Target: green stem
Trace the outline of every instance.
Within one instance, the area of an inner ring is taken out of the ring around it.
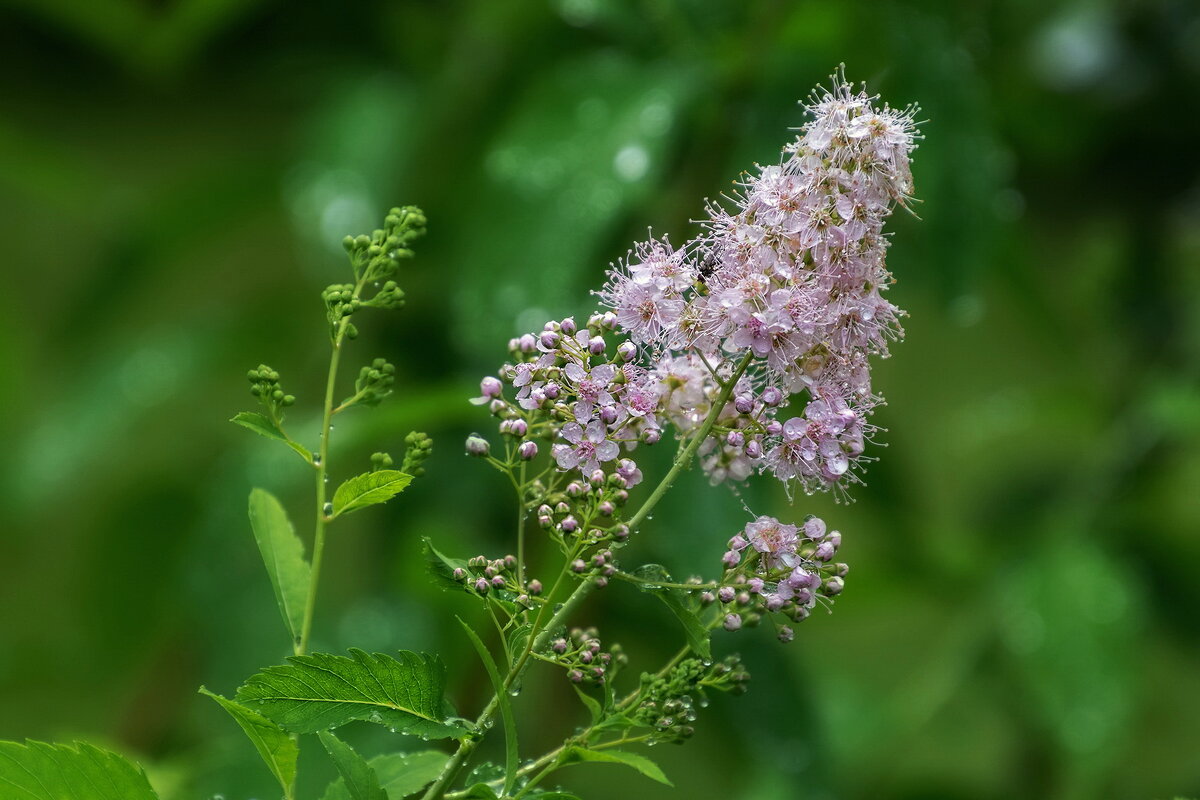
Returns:
[[[703,441],[708,435],[731,396],[736,384],[753,360],[753,354],[748,352],[738,364],[730,378],[723,383],[710,411],[690,441],[676,457],[671,469],[627,524],[632,532],[639,526],[671,487],[680,473],[687,469]],[[543,650],[553,631],[559,627],[593,590],[595,583],[590,577],[581,582],[544,627],[539,627],[546,608],[552,607],[555,595],[570,562],[575,556],[571,554],[564,569],[535,620],[530,640],[519,659],[510,670],[503,687],[506,692],[520,676],[529,663],[531,652]],[[482,734],[465,737],[437,779],[423,795],[422,800],[437,800],[443,796],[481,740]],[[499,698],[495,694],[476,720],[475,727],[478,731],[488,723],[498,710]],[[534,782],[544,776],[539,775]]]
[[[551,632],[559,628],[595,585],[591,579],[584,579],[524,650],[521,656],[510,670],[503,683],[503,690],[508,691],[520,677],[530,662],[530,653],[544,649]],[[440,775],[423,796],[423,800],[434,800],[443,796],[446,790],[456,777],[484,736],[480,733],[469,736],[461,740],[458,750],[453,754]],[[499,709],[499,695],[494,695],[477,718],[474,726],[477,731],[483,729]],[[552,590],[543,609],[552,605],[555,592]]]
[[[305,655],[307,651],[315,609],[317,593],[323,557],[327,525],[333,518],[325,512],[331,423],[333,414],[336,383],[343,343],[350,319],[347,315],[339,322],[333,341],[323,406],[323,413],[316,467],[316,517],[309,589],[300,637],[294,646],[295,655]],[[358,298],[365,283],[360,279],[354,289],[353,297]]]
[[[631,531],[636,530],[671,487],[679,474],[689,467],[693,458],[728,402],[737,383],[753,359],[753,352],[747,352],[728,380],[724,383],[708,414],[699,429],[686,446],[677,456],[671,469],[638,511],[627,523]]]
[[[646,579],[635,576],[631,574],[617,571],[613,576],[618,579],[637,584],[663,588],[689,590],[699,591],[719,588],[719,584],[713,583],[682,583],[666,582],[650,579]]]

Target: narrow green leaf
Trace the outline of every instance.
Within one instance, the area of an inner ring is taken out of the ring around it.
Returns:
[[[332,759],[341,777],[348,796],[353,800],[388,800],[388,796],[383,788],[375,771],[364,758],[330,732],[322,730],[317,734]]]
[[[399,650],[399,659],[382,653],[371,654],[351,648],[349,657],[321,653],[290,657],[287,664],[266,668],[247,680],[237,693],[237,699],[292,732],[307,733],[325,730],[357,720],[366,720],[389,727],[396,731],[429,739],[463,736],[467,731],[457,722],[444,719],[444,666],[436,656]]]
[[[439,776],[449,758],[447,754],[431,750],[412,753],[385,754],[371,758],[368,762],[375,771],[390,800],[400,800],[425,788]],[[352,800],[344,780],[340,778],[330,784],[321,800]]]
[[[669,786],[673,786],[657,764],[642,755],[618,750],[607,750],[597,751],[573,746],[562,755],[560,763],[564,765],[585,762],[597,762],[622,764],[634,768],[642,774],[654,780]]]
[[[477,800],[498,800],[499,797],[493,789],[486,783],[477,783],[465,789],[464,799]]]
[[[73,746],[30,741],[24,744],[0,740],[0,797],[15,800],[159,800],[141,769],[120,756],[85,743],[77,742]]]
[[[293,641],[297,641],[300,635],[310,586],[310,567],[304,556],[303,544],[296,535],[284,509],[276,498],[264,490],[255,488],[250,494],[249,513],[252,529],[274,590],[280,610]]]
[[[703,659],[711,659],[710,638],[709,629],[700,618],[686,591],[682,589],[662,587],[651,584],[637,584],[642,590],[655,594],[667,606],[680,622],[684,630],[686,640],[690,648]],[[644,580],[670,583],[674,582],[665,568],[657,564],[647,564],[636,569],[631,574]]]
[[[589,712],[590,716],[590,724],[593,726],[599,722],[602,716],[602,709],[600,703],[585,692],[578,686],[578,685],[572,684],[572,685],[580,699]]]
[[[290,800],[296,773],[296,767],[299,751],[296,742],[280,727],[256,712],[240,704],[213,693],[202,686],[199,692],[213,699],[226,710],[243,730],[283,789],[286,800]]]
[[[506,753],[504,795],[510,794],[516,781],[518,766],[518,748],[517,729],[508,693],[498,669],[491,655],[476,633],[459,617],[459,622],[479,655],[492,682],[500,708],[505,733]]]
[[[283,442],[303,458],[311,465],[314,456],[307,448],[291,439],[271,420],[263,414],[255,412],[241,412],[233,417],[230,421],[267,438]]]
[[[413,476],[397,470],[382,469],[374,472],[364,473],[348,480],[341,484],[334,493],[333,502],[333,517],[372,505],[383,503],[402,491],[412,482]]]
[[[436,549],[428,537],[422,537],[424,558],[429,571],[435,582],[444,588],[457,591],[462,591],[464,585],[454,579],[453,574],[456,568],[466,568],[467,564],[465,560],[446,556]]]

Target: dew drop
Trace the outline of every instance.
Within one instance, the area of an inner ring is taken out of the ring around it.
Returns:
[[[330,502],[326,502],[323,507],[323,511],[326,516],[332,515],[333,509],[333,504]]]
[[[322,459],[320,455],[314,454],[312,460],[312,462],[315,467],[319,467],[322,463]]]

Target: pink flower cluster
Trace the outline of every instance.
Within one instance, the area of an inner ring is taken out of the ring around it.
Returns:
[[[729,541],[729,549],[723,557],[725,572],[721,588],[704,599],[709,603],[719,601],[724,605],[726,629],[733,630],[740,628],[743,619],[766,614],[779,614],[796,623],[807,618],[820,598],[827,602],[842,591],[849,567],[844,563],[831,563],[841,544],[841,534],[837,531],[829,531],[824,521],[811,516],[800,526],[782,523],[773,517],[759,516]],[[792,630],[785,626],[780,631],[780,638],[790,642]]]
[[[679,389],[669,394],[664,414],[682,430],[704,418],[706,399],[713,395],[712,372],[720,373],[748,352],[756,359],[738,399],[742,425],[730,414],[723,435],[706,444],[705,468],[715,481],[746,478],[754,469],[769,471],[785,482],[798,482],[806,492],[836,488],[857,480],[866,443],[875,429],[865,419],[881,400],[871,389],[868,357],[888,355],[888,342],[901,336],[900,310],[882,296],[892,279],[884,264],[888,243],[882,228],[896,203],[906,204],[912,186],[908,159],[916,144],[912,109],[895,111],[836,76],[832,88],[815,96],[807,108],[811,118],[797,139],[785,148],[783,161],[746,177],[732,210],[712,203],[702,234],[676,250],[666,239],[638,244],[628,259],[613,267],[599,297],[614,313],[619,329],[648,350],[654,372]],[[777,424],[774,411],[797,392],[808,396],[802,415]]]

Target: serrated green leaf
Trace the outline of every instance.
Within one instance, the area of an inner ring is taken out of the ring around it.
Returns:
[[[648,584],[637,584],[641,590],[652,593],[661,599],[681,623],[687,643],[692,650],[703,659],[711,659],[710,636],[709,629],[702,621],[691,603],[686,590],[653,585],[654,580],[669,583],[675,582],[663,565],[647,564],[635,569],[631,574],[643,580],[652,581]]]
[[[647,777],[669,786],[673,785],[658,766],[654,762],[639,754],[617,750],[607,750],[597,751],[573,746],[562,755],[560,763],[566,765],[575,763],[588,762],[616,763],[625,765],[635,769]]]
[[[0,797],[24,800],[158,800],[143,771],[119,755],[81,742],[73,745],[51,744],[29,740],[25,744],[0,740]]]
[[[213,699],[226,710],[243,730],[283,789],[286,798],[290,800],[296,773],[296,767],[299,751],[296,742],[279,726],[251,709],[208,690],[202,686],[199,692]]]
[[[428,537],[422,537],[424,559],[431,575],[438,584],[444,588],[456,591],[462,591],[464,585],[453,578],[455,568],[466,568],[467,564],[465,560],[446,556],[436,549]]]
[[[303,458],[307,462],[311,464],[314,456],[307,448],[291,439],[271,420],[263,414],[255,412],[241,412],[233,417],[230,421],[267,438],[283,442]]]
[[[317,734],[334,763],[341,777],[348,796],[352,800],[388,800],[388,796],[383,788],[375,771],[364,758],[330,732],[322,730]]]
[[[368,760],[390,800],[400,800],[426,787],[438,777],[449,759],[448,755],[439,751],[431,750],[412,753],[399,753],[376,756]],[[340,778],[329,785],[321,800],[352,800],[344,780]]]
[[[290,657],[287,664],[266,668],[250,678],[238,691],[237,699],[292,732],[309,733],[332,728],[357,720],[371,721],[404,733],[427,738],[459,737],[467,732],[460,724],[445,719],[444,666],[436,656],[399,650],[399,659],[381,653],[371,654],[351,648],[349,657],[321,653]]]
[[[301,632],[310,586],[310,566],[305,558],[303,545],[296,535],[284,509],[277,499],[267,491],[257,488],[251,491],[249,502],[249,514],[253,532],[269,576],[283,618],[293,641],[297,641]]]
[[[498,669],[491,655],[476,633],[460,617],[458,620],[480,657],[492,683],[500,709],[505,734],[506,752],[504,795],[510,794],[515,783],[518,767],[518,747],[517,730],[508,693]]]
[[[394,496],[405,489],[413,479],[412,475],[396,470],[385,469],[359,475],[346,481],[336,489],[333,499],[333,517],[372,505],[386,502]]]

